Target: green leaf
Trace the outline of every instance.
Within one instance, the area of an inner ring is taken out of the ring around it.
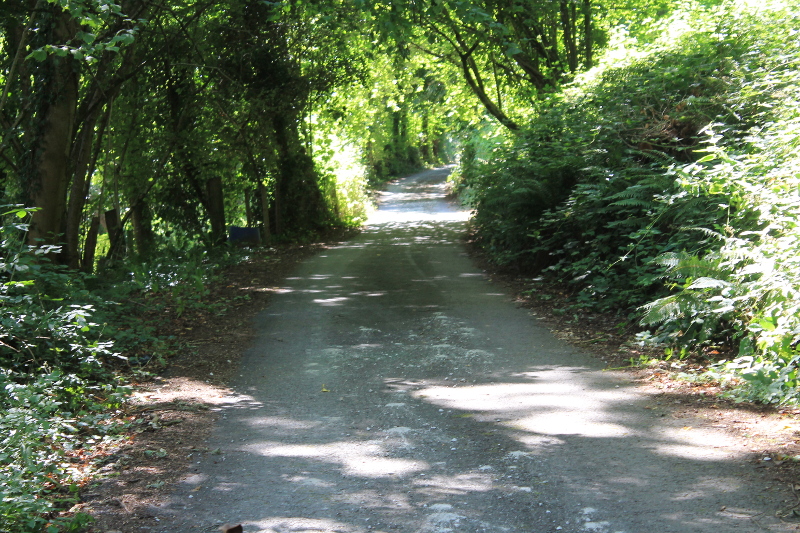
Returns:
[[[47,57],[47,52],[43,49],[37,49],[30,53],[27,57],[27,58],[31,58],[37,61],[44,61]]]
[[[76,37],[80,39],[84,42],[88,44],[92,44],[96,39],[96,35],[92,33],[79,31],[78,33],[77,31]]]
[[[513,56],[522,53],[522,51],[517,44],[513,43],[511,43],[507,48],[505,53],[509,56]]]
[[[758,325],[765,331],[775,331],[777,328],[777,326],[773,320],[767,319],[761,319],[759,320],[758,321]]]
[[[0,212],[0,216],[5,216],[13,214],[17,216],[17,218],[21,219],[26,217],[29,213],[34,211],[33,209],[25,208],[14,209],[1,213]],[[3,207],[8,207],[7,205]]]
[[[133,43],[135,39],[132,33],[124,33],[117,36],[119,37],[118,41],[122,43],[122,44],[129,45]]]

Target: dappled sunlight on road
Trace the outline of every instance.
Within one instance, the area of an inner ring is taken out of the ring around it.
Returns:
[[[264,429],[268,429],[275,434],[293,435],[302,430],[310,430],[318,426],[321,422],[307,420],[303,421],[291,419],[284,417],[273,416],[269,417],[259,416],[259,417],[247,419],[246,423],[254,429],[260,428]]]
[[[332,519],[313,519],[300,516],[294,517],[277,516],[263,519],[250,523],[257,528],[260,533],[353,533],[366,531],[366,529]]]
[[[536,505],[550,505],[546,496],[559,486],[572,492],[579,501],[589,497],[605,500],[657,494],[663,499],[691,504],[747,490],[736,478],[697,468],[703,463],[730,461],[729,451],[713,457],[707,454],[708,443],[694,437],[691,428],[673,426],[665,429],[659,421],[642,419],[644,398],[580,367],[544,368],[508,373],[505,381],[455,386],[441,378],[420,380],[387,377],[384,391],[374,391],[384,403],[384,420],[358,421],[358,413],[367,404],[359,403],[354,419],[347,422],[336,417],[297,413],[291,406],[284,416],[251,409],[255,405],[266,406],[257,396],[237,395],[224,412],[231,423],[249,428],[242,442],[231,442],[220,461],[241,456],[257,457],[274,465],[260,483],[284,486],[282,498],[293,498],[299,493],[310,509],[304,516],[269,516],[244,522],[259,532],[314,531],[366,532],[380,523],[388,530],[443,532],[484,511],[456,506],[452,503],[486,496],[491,501],[531,501]],[[249,472],[234,472],[216,477],[198,474],[185,479],[190,493],[238,494],[251,489],[253,481]],[[701,520],[684,513],[653,513],[663,525],[674,524],[720,527],[732,520],[746,520],[758,512],[756,508],[737,507],[737,516],[727,511],[710,512]],[[590,483],[576,485],[575,466],[563,462],[559,473],[542,476],[543,461],[562,461],[566,456],[578,459],[587,447],[602,451],[604,462],[585,466],[596,472]],[[582,527],[568,530],[614,533],[609,521],[594,521],[595,508],[575,513],[567,520]],[[684,479],[669,491],[659,485],[660,456],[682,456],[682,462],[670,463]],[[369,510],[370,514],[342,521],[330,506]],[[414,414],[427,407],[439,419],[435,426]],[[341,405],[344,398],[322,393],[323,405]],[[422,523],[408,530],[408,519],[422,513]],[[485,439],[489,448],[478,456],[474,454]],[[432,455],[429,451],[443,448],[451,451]],[[409,425],[391,425],[400,420]]]
[[[333,307],[337,306],[341,306],[345,304],[350,298],[344,297],[332,297],[334,298],[320,299],[314,299],[313,303],[323,306]]]
[[[630,400],[624,396],[611,391],[592,391],[588,395],[586,388],[575,383],[558,381],[554,383],[533,383],[529,384],[507,383],[452,388],[448,387],[433,387],[420,390],[415,396],[428,400],[439,406],[471,412],[476,420],[487,421],[500,418],[510,427],[547,435],[578,435],[594,437],[622,437],[630,434],[632,430],[619,423],[618,417],[608,410],[611,404]]]
[[[466,222],[470,217],[469,211],[449,211],[434,213],[419,211],[399,211],[391,212],[379,211],[369,217],[367,221],[367,226],[366,231],[388,231],[405,228],[406,229],[415,229],[425,228],[427,224],[438,222]],[[434,241],[435,237],[430,237],[428,241]]]
[[[492,475],[486,473],[472,472],[467,472],[454,475],[432,475],[428,477],[420,477],[414,480],[413,484],[419,492],[435,499],[447,495],[463,495],[475,492],[486,492],[498,489],[497,485]]]
[[[340,502],[372,509],[383,509],[393,512],[402,511],[406,512],[413,509],[413,505],[409,499],[407,492],[403,491],[398,486],[398,490],[384,492],[372,489],[357,490],[336,496],[333,499]]]
[[[469,211],[444,201],[450,191],[448,186],[443,180],[419,181],[398,180],[389,183],[385,189],[377,194],[378,209],[371,214],[367,222],[367,226],[388,222],[424,221],[460,221],[467,220],[469,216]]]
[[[459,411],[479,422],[497,423],[516,432],[515,439],[535,450],[548,446],[567,444],[561,437],[576,436],[595,438],[637,438],[636,445],[648,448],[652,453],[696,460],[717,460],[731,458],[732,439],[720,437],[710,446],[706,434],[688,427],[641,426],[641,409],[632,409],[642,399],[624,388],[585,379],[588,369],[564,367],[560,369],[550,369],[516,374],[517,378],[522,377],[530,379],[530,383],[514,382],[459,386],[444,383],[415,388],[412,396],[440,407]]]
[[[449,222],[463,223],[471,218],[469,210],[444,201],[449,191],[445,182],[439,181],[424,183],[400,180],[389,184],[385,190],[377,193],[379,209],[370,215],[366,223],[365,232],[390,232],[399,229],[420,229],[425,228],[436,231],[440,229],[437,225]],[[434,235],[420,235],[418,239],[433,241]]]
[[[241,450],[267,457],[299,458],[316,460],[338,465],[343,475],[372,478],[377,477],[406,476],[428,469],[426,462],[405,459],[385,457],[387,450],[383,442],[363,442],[343,441],[320,444],[286,444],[279,442],[258,442],[241,447]]]
[[[720,533],[753,531],[753,517],[766,516],[763,502],[752,499],[752,487],[740,484],[738,464],[746,452],[696,420],[674,418],[622,376],[600,370],[597,362],[555,338],[474,267],[459,242],[469,213],[444,201],[443,171],[431,171],[418,180],[399,180],[380,195],[381,208],[369,221],[364,232],[350,241],[331,246],[288,278],[260,319],[261,336],[247,355],[231,398],[220,405],[220,428],[207,453],[159,515],[174,525],[163,533],[181,533],[198,529],[211,531],[223,521],[243,522],[248,533],[331,532],[481,533],[485,532],[592,533]]]
[[[709,438],[706,433],[690,426],[686,426],[679,428],[654,428],[654,433],[660,436],[661,442],[653,446],[653,452],[662,455],[668,455],[696,460],[713,460],[730,458],[730,449],[734,444],[733,438],[728,435],[716,435],[713,442],[709,442]]]

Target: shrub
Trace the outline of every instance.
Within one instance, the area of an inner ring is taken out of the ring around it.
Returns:
[[[104,368],[103,361],[118,356],[112,350],[112,343],[102,340],[100,327],[92,321],[94,305],[101,302],[87,292],[80,278],[52,264],[47,257],[58,250],[51,247],[33,247],[22,244],[26,226],[20,221],[29,211],[18,206],[6,206],[4,215],[12,220],[1,227],[0,258],[0,399],[0,483],[3,487],[3,497],[0,503],[0,529],[4,531],[74,531],[87,521],[85,516],[58,514],[74,502],[78,487],[89,472],[75,469],[68,457],[70,453],[86,446],[89,440],[114,428],[106,423],[108,408],[119,404],[126,392]]]
[[[736,347],[738,357],[721,363],[718,369],[736,372],[747,382],[739,397],[772,402],[799,402],[798,373],[800,334],[800,250],[798,177],[800,134],[800,45],[794,37],[800,14],[780,3],[760,3],[757,8],[727,1],[712,9],[694,7],[663,23],[664,37],[645,47],[629,41],[622,64],[604,63],[550,100],[525,133],[498,152],[496,160],[470,170],[465,182],[474,189],[475,223],[485,248],[499,263],[521,262],[521,268],[542,272],[550,279],[574,287],[577,306],[603,310],[621,310],[641,317],[658,341],[687,348],[723,344]]]

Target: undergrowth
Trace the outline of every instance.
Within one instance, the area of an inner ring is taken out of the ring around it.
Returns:
[[[619,312],[650,329],[642,338],[686,351],[719,346],[736,352],[734,360],[718,362],[713,371],[736,373],[746,385],[734,391],[737,399],[797,403],[800,330],[800,207],[797,151],[800,138],[800,44],[797,39],[798,9],[785,3],[762,2],[754,7],[742,2],[727,2],[712,8],[692,5],[653,25],[664,37],[644,46],[624,38],[616,50],[625,49],[624,56],[611,50],[603,63],[548,100],[524,133],[509,141],[493,143],[491,157],[483,161],[467,156],[462,164],[462,182],[477,212],[474,221],[482,245],[494,260],[572,288],[575,308]]]
[[[76,501],[79,487],[87,481],[88,470],[72,463],[73,452],[112,437],[118,427],[110,420],[124,398],[127,390],[118,379],[106,369],[105,363],[119,357],[111,341],[103,335],[103,327],[93,321],[93,315],[102,301],[85,289],[84,278],[72,275],[51,263],[50,257],[58,251],[55,247],[27,246],[23,241],[29,211],[18,206],[7,206],[2,215],[8,222],[0,228],[0,380],[0,483],[4,489],[0,505],[0,531],[40,532],[77,531],[87,522],[88,516],[66,512]]]
[[[100,277],[81,275],[57,265],[50,259],[59,251],[57,247],[25,245],[29,209],[7,205],[1,212],[5,224],[0,227],[0,446],[0,484],[3,488],[0,503],[0,530],[24,533],[83,531],[91,517],[71,509],[78,501],[79,489],[93,478],[102,456],[94,451],[119,437],[127,428],[122,415],[129,388],[125,385],[131,375],[158,368],[181,345],[159,333],[160,323],[198,310],[224,312],[226,302],[208,302],[209,286],[217,281],[221,266],[242,260],[243,251],[227,248],[212,253],[197,249],[165,251],[151,264],[122,265]]]

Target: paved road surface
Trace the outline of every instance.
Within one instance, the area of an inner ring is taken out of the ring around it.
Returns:
[[[258,320],[259,339],[245,357],[229,403],[208,447],[221,450],[202,459],[165,506],[155,510],[166,533],[213,531],[223,522],[243,523],[246,532],[559,532],[632,533],[790,531],[773,517],[779,503],[752,466],[741,461],[743,450],[726,436],[696,420],[676,419],[620,376],[602,372],[595,360],[558,341],[470,263],[459,241],[468,214],[444,200],[446,169],[425,172],[392,184],[382,196],[381,207],[361,235],[302,264]]]

